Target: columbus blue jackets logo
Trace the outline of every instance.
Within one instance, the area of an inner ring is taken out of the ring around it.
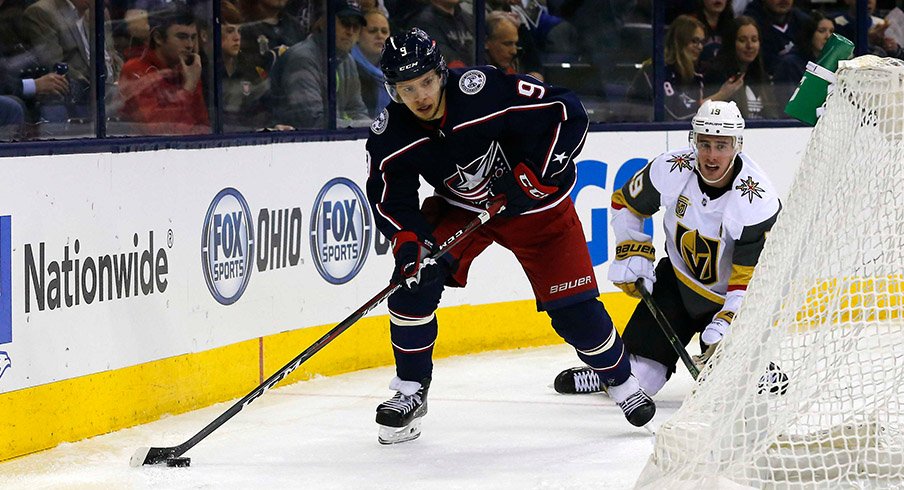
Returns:
[[[486,154],[463,166],[456,165],[456,172],[445,179],[445,185],[455,195],[467,201],[477,203],[489,197],[490,185],[493,179],[510,169],[509,164],[498,142],[492,142]]]
[[[749,176],[743,180],[734,189],[742,191],[742,197],[748,197],[750,203],[752,203],[754,196],[762,199],[762,193],[766,191],[759,186],[759,182],[755,182],[752,178],[752,176]]]
[[[227,188],[219,192],[212,201],[205,218],[202,233],[202,267],[207,285],[214,298],[223,305],[233,304],[240,298],[249,283],[254,263],[254,238],[253,225],[249,207],[245,199],[237,189]]]
[[[694,157],[692,153],[685,154],[677,154],[668,159],[667,162],[672,164],[670,169],[670,173],[678,169],[680,173],[684,169],[691,171],[693,170],[692,163],[694,161]]]
[[[321,276],[331,284],[343,284],[354,278],[364,265],[369,251],[372,231],[372,221],[367,200],[361,189],[352,180],[339,176],[327,182],[316,197],[310,222],[311,250],[315,265]]]
[[[471,70],[463,74],[459,82],[459,87],[462,92],[468,95],[473,95],[479,92],[483,88],[486,83],[486,75],[482,72],[478,70]]]
[[[371,130],[373,133],[378,135],[383,133],[388,125],[388,110],[384,108],[383,110],[372,123]]]

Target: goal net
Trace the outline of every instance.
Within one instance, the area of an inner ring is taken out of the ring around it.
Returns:
[[[904,488],[904,62],[867,56],[841,63],[838,80],[815,129],[780,217],[769,236],[744,302],[727,336],[676,414],[657,430],[653,454],[636,485],[646,488]]]

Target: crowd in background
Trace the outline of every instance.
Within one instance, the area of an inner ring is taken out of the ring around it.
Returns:
[[[689,120],[704,100],[734,100],[748,119],[783,117],[782,108],[803,74],[807,62],[817,60],[832,31],[856,40],[856,0],[677,0],[666,2],[665,78],[657,81],[653,64],[653,0],[485,0],[482,48],[478,53],[473,1],[457,0],[218,0],[220,49],[215,57],[211,0],[106,0],[102,16],[94,15],[95,0],[0,0],[0,140],[93,136],[96,114],[103,114],[107,135],[210,134],[218,103],[224,132],[366,127],[389,101],[378,64],[382,45],[390,35],[417,25],[436,40],[450,68],[467,67],[480,61],[510,73],[522,73],[578,91],[595,122],[652,121],[655,86],[661,82],[666,120]],[[866,0],[870,16],[867,51],[882,56],[904,57],[904,51],[894,36],[894,25],[882,17],[896,6],[894,1]],[[335,33],[335,78],[329,81],[327,32]],[[94,42],[94,18],[104,18],[104,44]],[[98,79],[103,81],[104,98],[98,105]],[[332,29],[327,29],[330,11],[334,16]]]

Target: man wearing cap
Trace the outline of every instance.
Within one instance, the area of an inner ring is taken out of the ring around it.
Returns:
[[[271,81],[275,105],[274,109],[279,123],[291,125],[297,128],[327,128],[327,85],[326,12],[322,12],[312,27],[312,34],[305,40],[293,46],[277,60],[271,75]],[[337,60],[336,101],[336,128],[369,126],[371,121],[362,98],[360,82],[355,60],[348,54],[357,42],[362,26],[366,26],[366,20],[355,0],[329,0],[336,15],[335,26],[335,49]]]

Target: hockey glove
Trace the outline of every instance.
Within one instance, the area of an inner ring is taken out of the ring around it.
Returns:
[[[515,166],[510,172],[506,172],[492,181],[490,185],[490,195],[494,197],[502,196],[506,199],[505,208],[499,213],[504,216],[517,216],[533,208],[543,200],[559,190],[557,186],[543,183],[530,167],[523,162]]]
[[[722,310],[716,314],[712,321],[704,330],[701,335],[702,342],[707,345],[714,345],[721,341],[728,330],[731,322],[734,316],[734,312],[725,310]]]
[[[608,279],[631,297],[640,298],[640,292],[636,290],[635,282],[639,277],[644,279],[644,287],[652,294],[654,284],[656,280],[653,262],[655,258],[655,249],[650,242],[629,241],[621,242],[616,248],[616,257],[609,268]]]
[[[431,241],[424,239],[419,239],[415,233],[408,231],[403,231],[396,234],[392,240],[395,259],[395,266],[391,281],[395,284],[399,284],[405,288],[414,291],[422,284],[426,284],[440,277],[444,271],[436,261],[428,256],[434,251],[434,246]]]

